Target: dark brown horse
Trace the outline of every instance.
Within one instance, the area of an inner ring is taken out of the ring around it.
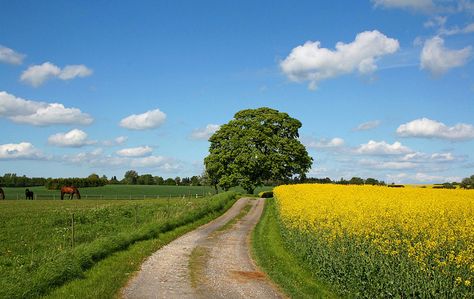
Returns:
[[[25,198],[28,200],[29,199],[33,200],[34,199],[34,195],[33,191],[31,191],[28,189],[26,189],[25,192]]]
[[[0,200],[4,200],[5,199],[5,195],[3,190],[0,186]]]
[[[64,194],[68,194],[70,195],[69,199],[72,199],[75,193],[78,200],[79,199],[81,198],[79,191],[76,187],[72,186],[65,186],[61,188],[61,200],[65,199],[64,198]]]

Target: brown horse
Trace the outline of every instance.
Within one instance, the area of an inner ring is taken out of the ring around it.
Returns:
[[[0,200],[4,200],[5,199],[5,195],[3,190],[0,186]]]
[[[64,198],[64,194],[68,194],[70,195],[69,199],[73,199],[74,194],[76,194],[78,200],[79,199],[81,198],[79,191],[76,187],[72,186],[65,186],[61,188],[61,200],[65,199]]]

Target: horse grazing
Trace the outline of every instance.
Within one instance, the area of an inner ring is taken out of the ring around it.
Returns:
[[[65,199],[64,198],[64,194],[68,194],[70,195],[69,199],[73,199],[74,194],[76,194],[77,199],[80,199],[81,197],[79,191],[76,187],[72,186],[65,186],[61,188],[61,200]]]
[[[5,194],[2,188],[0,186],[0,200],[4,200],[5,198]]]
[[[30,189],[26,189],[25,192],[25,196],[28,201],[28,199],[33,200],[34,198],[34,192],[29,190]]]

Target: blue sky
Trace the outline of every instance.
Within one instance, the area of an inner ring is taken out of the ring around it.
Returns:
[[[166,177],[199,175],[203,170],[202,161],[209,151],[207,137],[240,110],[266,106],[286,112],[304,123],[299,135],[315,162],[309,176],[339,178],[357,176],[378,178],[388,182],[421,183],[452,181],[474,174],[474,62],[474,1],[401,0],[375,0],[371,1],[302,1],[294,2],[270,1],[122,1],[118,4],[105,1],[82,2],[78,1],[0,1],[0,174],[13,172],[21,175],[51,177],[86,176],[93,173],[121,178],[128,169]]]

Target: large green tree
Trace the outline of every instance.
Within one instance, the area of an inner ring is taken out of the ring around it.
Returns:
[[[299,135],[298,130],[301,126],[301,122],[285,113],[269,108],[264,108],[242,110],[236,113],[234,117],[229,123],[222,125],[220,129],[210,137],[210,152],[204,161],[207,173],[214,185],[227,189],[233,186],[240,185],[249,193],[253,193],[255,187],[261,185],[263,181],[268,180],[286,181],[297,175],[304,175],[310,168],[312,164],[312,159],[308,154],[304,146],[298,139]]]

